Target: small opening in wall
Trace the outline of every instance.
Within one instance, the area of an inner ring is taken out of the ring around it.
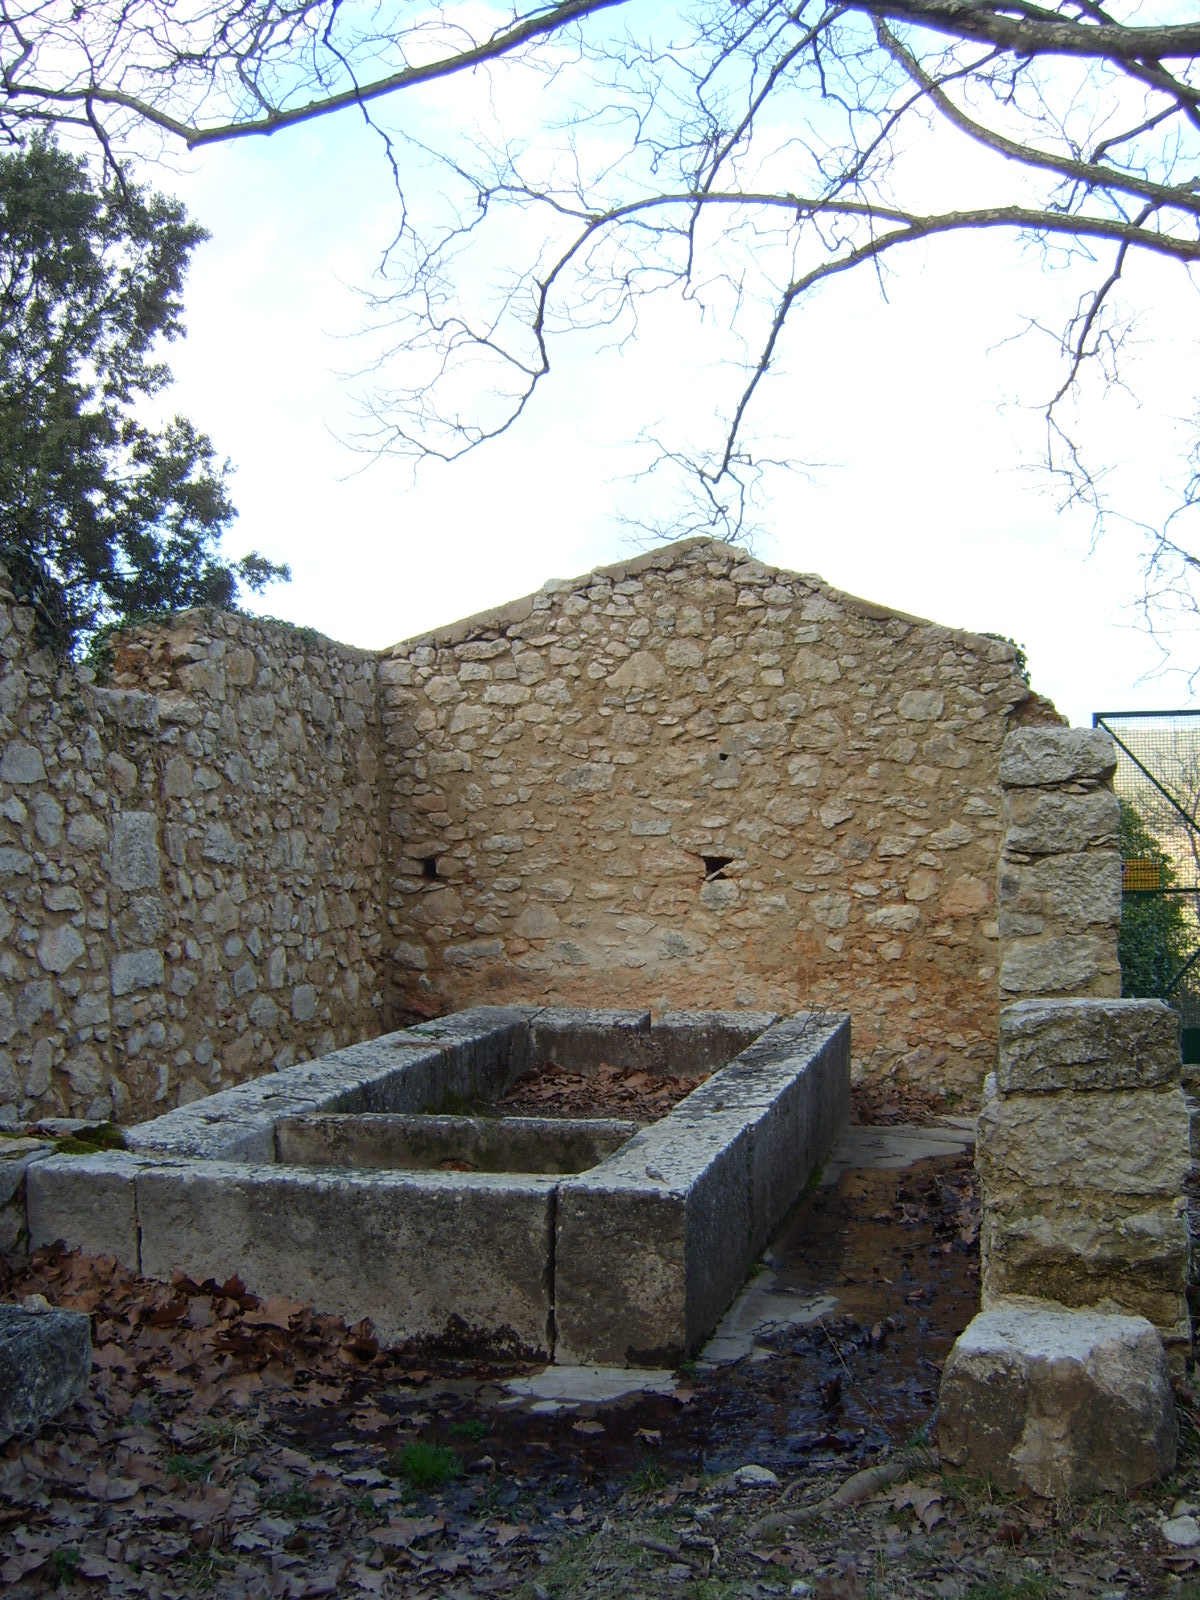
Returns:
[[[438,867],[437,857],[431,856],[423,859],[422,864],[422,874],[425,879],[435,879],[439,878]]]
[[[717,855],[702,855],[701,859],[704,865],[706,881],[725,878],[724,870],[735,858]]]
[[[721,751],[718,756],[719,761],[723,762],[729,760],[729,752]]]

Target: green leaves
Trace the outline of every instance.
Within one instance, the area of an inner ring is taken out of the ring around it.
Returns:
[[[286,568],[253,554],[234,565],[222,559],[217,547],[236,514],[228,493],[229,463],[218,461],[210,439],[181,416],[157,430],[140,421],[135,409],[170,383],[170,370],[159,357],[160,343],[182,334],[182,287],[191,250],[207,236],[175,200],[129,185],[97,187],[85,163],[40,136],[23,148],[0,157],[0,556],[38,602],[42,635],[66,653],[102,625],[142,612],[201,604],[234,607],[243,581],[252,590],[289,575]]]
[[[1174,862],[1133,805],[1123,800],[1120,807],[1119,844],[1128,875],[1130,864],[1151,871],[1146,877],[1128,876],[1127,889],[1123,899],[1118,951],[1122,975],[1122,996],[1129,998],[1165,998],[1187,959],[1191,948],[1188,909],[1182,896],[1170,892],[1178,877]],[[1153,888],[1141,887],[1152,882]]]

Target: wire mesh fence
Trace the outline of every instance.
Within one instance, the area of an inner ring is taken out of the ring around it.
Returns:
[[[1180,1011],[1184,1032],[1184,1060],[1200,1061],[1200,711],[1096,713],[1092,723],[1107,730],[1115,741],[1118,761],[1114,784],[1121,805],[1120,842],[1123,866],[1123,903],[1120,946],[1123,991],[1127,996],[1164,998]]]

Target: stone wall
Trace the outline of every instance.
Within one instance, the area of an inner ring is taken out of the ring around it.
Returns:
[[[995,1052],[999,953],[994,888],[1001,833],[1000,748],[1015,722],[1059,720],[1024,684],[1009,644],[915,620],[836,592],[817,578],[776,571],[727,546],[697,539],[542,591],[509,607],[398,646],[379,664],[390,771],[389,1012],[434,1014],[483,1001],[848,1010],[857,1067],[955,1089],[974,1102]]]
[[[374,658],[280,625],[211,613],[188,613],[169,629],[127,635],[108,687],[98,687],[86,671],[62,668],[36,644],[30,611],[15,604],[0,573],[0,1123],[60,1113],[134,1119],[268,1069],[378,1031],[381,1001],[382,877],[379,849],[378,748]]]
[[[696,539],[572,581],[375,657],[278,624],[201,612],[124,635],[105,687],[37,650],[30,614],[0,592],[0,1122],[61,1113],[132,1118],[409,1021],[485,1002],[850,1011],[858,1069],[956,1089],[973,1103],[996,1046],[999,943],[994,887],[1001,832],[1000,746],[1014,724],[1057,720],[1021,678],[1011,645],[922,622],[838,593],[816,578],[776,571],[727,546]]]

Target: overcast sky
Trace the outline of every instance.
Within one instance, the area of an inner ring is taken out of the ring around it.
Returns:
[[[640,427],[702,431],[736,380],[713,363],[701,323],[683,308],[646,322],[637,344],[616,351],[582,334],[559,352],[561,364],[515,430],[456,466],[422,468],[356,454],[342,441],[356,430],[352,373],[370,358],[372,346],[352,338],[364,316],[355,288],[367,282],[392,225],[394,202],[376,138],[346,115],[263,140],[247,140],[146,175],[178,193],[213,238],[197,251],[186,291],[188,338],[169,352],[177,380],[171,399],[233,459],[239,520],[225,545],[231,556],[251,547],[292,566],[293,583],[270,590],[258,608],[360,646],[383,646],[633,553],[621,515],[654,503],[655,487],[629,481],[644,457],[630,446]],[[873,279],[838,280],[791,327],[758,416],[782,453],[813,468],[776,477],[756,554],[773,565],[819,574],[839,588],[948,625],[1009,635],[1027,649],[1033,683],[1077,724],[1098,710],[1192,705],[1184,671],[1154,676],[1163,660],[1136,616],[1141,542],[1135,531],[1114,527],[1094,550],[1087,516],[1061,514],[1036,465],[1042,433],[1034,408],[1053,380],[1043,340],[1011,338],[1057,289],[1044,262],[993,237],[930,246],[889,279],[885,304]],[[1197,367],[1195,294],[1179,268],[1136,265],[1133,285],[1145,308],[1134,358],[1141,405],[1115,391],[1095,415],[1128,498],[1150,521],[1161,507],[1159,462]],[[1200,661],[1200,638],[1176,636],[1172,666],[1190,672]],[[434,135],[448,105],[431,94],[423,111]],[[416,189],[435,180],[406,172]]]

